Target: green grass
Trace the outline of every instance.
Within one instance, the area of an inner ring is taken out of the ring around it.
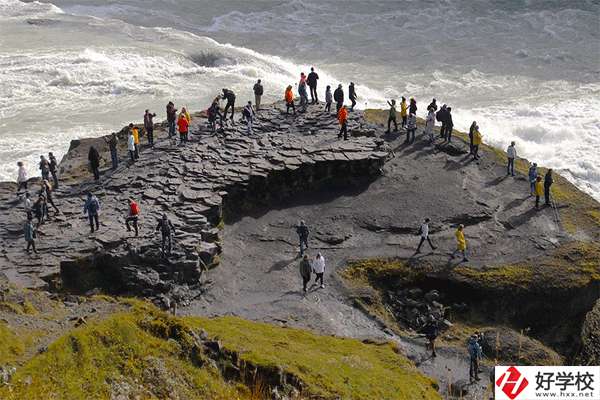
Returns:
[[[12,364],[25,352],[25,343],[20,336],[14,332],[4,323],[0,321],[0,365]]]

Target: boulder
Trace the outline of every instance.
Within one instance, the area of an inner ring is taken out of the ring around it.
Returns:
[[[480,342],[483,351],[486,356],[491,359],[496,359],[502,362],[524,365],[560,365],[562,362],[562,357],[557,353],[540,342],[525,335],[506,327],[488,329],[483,331],[483,337]]]

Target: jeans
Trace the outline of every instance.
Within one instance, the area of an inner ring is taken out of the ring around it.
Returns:
[[[92,234],[94,231],[94,224],[96,230],[99,230],[99,225],[98,214],[88,214],[88,218]]]
[[[539,208],[539,206],[540,196],[536,194],[535,204],[535,208]]]
[[[256,110],[259,110],[261,102],[261,95],[255,95],[255,106]]]
[[[168,136],[171,137],[175,135],[175,128],[176,124],[175,121],[168,121]]]
[[[31,247],[36,254],[37,252],[35,245],[35,241],[33,240],[27,240],[27,244],[26,251],[29,252]]]
[[[250,135],[252,134],[253,120],[252,118],[248,118],[247,121],[247,134]]]
[[[314,103],[318,103],[317,89],[317,85],[315,84],[314,86],[310,86],[310,91],[311,101]]]
[[[307,286],[310,281],[310,275],[306,277],[304,276],[302,276],[303,282],[303,291],[306,292],[307,290]]]
[[[351,110],[353,111],[356,104],[356,99],[354,98],[349,99],[351,100]]]
[[[507,169],[507,175],[509,175],[509,174],[513,176],[515,175],[514,172],[514,158],[508,158]]]
[[[446,126],[445,136],[448,142],[451,142],[452,133],[453,129],[453,125],[450,125]]]
[[[139,159],[139,152],[140,154],[139,148],[139,144],[135,144],[134,147],[135,145],[135,152],[134,150],[135,159]]]
[[[544,191],[545,203],[546,205],[550,205],[550,189],[551,185],[544,185]]]
[[[348,140],[347,123],[348,122],[344,121],[341,126],[338,136],[338,138],[341,138],[343,134],[343,136],[344,140]]]
[[[286,103],[286,114],[290,113],[289,112],[290,107],[292,109],[294,114],[295,114],[295,105],[293,101],[292,102]]]
[[[402,118],[401,127],[404,128],[407,126],[407,116],[405,115],[406,116],[402,116]]]
[[[416,129],[407,129],[406,134],[406,143],[410,143],[414,142],[415,138],[415,133]]]
[[[42,175],[42,179],[45,180],[49,180],[49,171],[45,170],[42,170],[41,175]]]
[[[53,181],[53,186],[55,189],[58,188],[59,183],[56,171],[51,171],[51,173]]]
[[[172,251],[172,235],[169,233],[166,234],[164,233],[162,234],[161,249],[163,255],[167,254],[170,255]]]
[[[117,149],[115,148],[110,150],[111,155],[112,167],[113,170],[117,169],[119,160],[118,158]]]
[[[343,106],[343,102],[337,102],[336,105],[336,116],[338,112],[339,114],[339,111],[342,107]]]
[[[125,220],[126,226],[128,231],[131,231],[130,225],[129,223],[131,222],[133,226],[135,231],[135,235],[138,236],[138,216],[136,215],[131,215],[133,216],[128,216]]]
[[[299,237],[300,245],[300,256],[303,256],[304,254],[304,250],[308,248],[308,238],[306,237]]]
[[[320,281],[320,285],[323,285],[323,279],[324,273],[316,273],[315,283],[318,283],[316,282]]]
[[[127,151],[129,152],[130,158],[132,162],[135,162],[135,151],[131,150]]]
[[[476,378],[478,378],[478,374],[479,362],[478,358],[475,358],[471,357],[470,360],[469,375],[471,379]]]
[[[230,107],[231,109],[231,118],[233,121],[234,115],[234,107],[235,101],[230,102],[229,100],[226,104],[224,111],[224,117],[227,118],[227,114]]]
[[[387,123],[388,127],[387,131],[390,132],[391,122],[395,123],[394,124],[394,131],[397,131],[398,129],[396,118],[390,116],[389,118],[388,116],[388,121]]]
[[[446,126],[445,122],[442,122],[440,130],[440,136],[441,138],[445,138],[446,130]]]
[[[153,128],[146,130],[147,134],[148,143],[152,148],[154,144],[153,129]]]
[[[479,147],[479,145],[473,145],[473,155],[474,159],[478,159],[479,157],[478,153]],[[450,141],[450,137],[447,138],[449,138],[448,141]]]
[[[422,236],[419,244],[417,250],[417,252],[419,252],[422,245],[426,240],[429,244],[432,250],[436,249],[435,248],[435,247],[432,243],[429,237],[430,236],[424,237]]]
[[[331,108],[331,104],[332,104],[331,102],[327,102],[325,106],[325,111],[330,112]]]
[[[533,195],[535,192],[535,178],[532,180],[530,180],[530,193]]]

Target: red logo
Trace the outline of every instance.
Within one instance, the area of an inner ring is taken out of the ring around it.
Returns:
[[[516,399],[519,394],[526,388],[529,382],[515,367],[510,367],[497,379],[496,384],[508,398],[512,400]]]

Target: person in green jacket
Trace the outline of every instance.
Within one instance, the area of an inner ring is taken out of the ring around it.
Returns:
[[[391,122],[393,122],[395,127],[394,132],[397,132],[398,130],[397,122],[396,117],[396,101],[392,99],[391,102],[387,102],[390,107],[389,112],[388,121],[387,123],[388,127],[386,133],[390,133]]]

